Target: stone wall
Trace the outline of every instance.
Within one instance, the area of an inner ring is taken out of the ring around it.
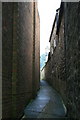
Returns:
[[[51,63],[51,58],[46,64],[44,68],[45,78],[46,81],[51,85],[52,85],[52,81],[51,76],[52,69],[50,68],[52,68]]]
[[[51,58],[52,68],[52,83],[53,87],[55,87],[57,91],[59,91],[62,95],[63,99],[64,97],[66,88],[65,73],[65,62],[64,47],[64,14],[61,19],[61,21],[59,30],[58,37],[55,38],[59,40],[58,41],[56,48],[54,50],[53,54]]]
[[[66,98],[67,103],[68,115],[74,118],[76,118],[80,119],[80,106],[79,108],[80,102],[80,22],[79,24],[80,18],[80,3],[65,3],[65,12],[66,10],[65,15],[65,35],[66,51],[65,50],[66,58],[66,72],[67,92],[66,91],[67,99]]]
[[[58,23],[56,22],[57,18],[57,15],[53,24],[52,33],[50,34],[52,34],[50,38],[50,56],[51,58],[47,63],[45,67],[46,67],[45,72],[45,78],[50,84],[52,86],[59,92],[60,92],[64,100],[65,101],[66,101],[66,97],[64,97],[66,92],[66,87],[65,72],[65,55],[64,50],[65,52],[64,41],[64,15],[63,8],[64,10],[63,3],[59,12],[59,16]],[[54,39],[56,43],[55,45],[54,43]]]
[[[67,116],[70,118],[80,119],[80,107],[79,109],[80,101],[80,22],[79,24],[80,18],[80,3],[74,3],[70,2],[72,3],[64,3],[64,7],[62,19],[60,19],[61,21],[61,23],[58,29],[59,29],[58,32],[59,33],[57,38],[58,38],[59,41],[55,49],[54,50],[53,55],[51,57],[51,70],[48,69],[50,69],[50,60],[47,64],[47,66],[45,66],[46,77],[44,78],[60,93],[61,97],[62,97],[67,109]],[[52,77],[50,80],[50,72]],[[48,65],[49,67],[47,67]],[[51,72],[52,70],[52,74]],[[51,80],[51,84],[50,82]]]
[[[33,98],[33,94],[37,94],[33,92],[33,86],[34,86],[33,82],[36,81],[35,79],[37,79],[37,84],[35,87],[37,93],[37,89],[39,88],[39,33],[40,32],[36,33],[37,39],[35,39],[35,40],[37,44],[34,43],[34,30],[36,26],[34,26],[35,19],[34,18],[35,13],[34,12],[34,3],[28,2],[24,2],[26,3],[19,2],[21,3],[3,3],[2,6],[3,7],[2,9],[3,27],[2,25],[3,31],[2,36],[3,42],[2,47],[3,45],[2,51],[3,49],[3,59],[2,57],[3,63],[3,90],[3,112],[3,118],[20,118],[23,114],[25,106],[27,105],[29,101]],[[37,60],[35,61],[33,57],[34,54],[37,55],[37,52],[38,52]],[[34,61],[34,65],[37,61],[37,64],[38,68],[35,68],[34,70],[33,63]],[[39,26],[36,28],[36,32],[38,30],[39,32]],[[39,24],[39,20],[37,20],[37,23],[35,24],[39,25]],[[35,53],[34,49],[38,49],[38,51]],[[35,75],[33,75],[33,73],[36,69]],[[37,19],[39,19],[38,16],[36,16],[36,20]],[[38,77],[35,77],[36,76]]]
[[[45,80],[45,65],[42,70],[40,72],[40,80]]]

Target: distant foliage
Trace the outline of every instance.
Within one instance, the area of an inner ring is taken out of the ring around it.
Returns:
[[[47,55],[46,54],[42,54],[40,57],[40,69],[42,69],[45,65]]]

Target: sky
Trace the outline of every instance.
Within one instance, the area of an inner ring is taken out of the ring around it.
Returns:
[[[44,54],[45,52],[46,45],[47,46],[49,46],[49,40],[52,28],[52,27],[54,20],[56,12],[56,8],[57,10],[60,6],[60,4],[61,0],[38,0],[38,9],[40,17],[40,55]]]

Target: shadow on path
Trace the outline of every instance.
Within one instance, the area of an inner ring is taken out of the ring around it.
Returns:
[[[36,98],[31,102],[28,104],[24,111],[24,114],[23,118],[64,118],[66,114],[66,110],[65,105],[64,105],[62,100],[58,93],[51,87],[50,87],[46,81],[42,80],[40,82],[40,89],[38,93]]]

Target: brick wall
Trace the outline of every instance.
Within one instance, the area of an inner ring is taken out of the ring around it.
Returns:
[[[10,118],[8,117],[15,118],[19,118],[23,115],[24,109],[25,107],[33,96],[31,95],[33,94],[37,94],[32,92],[34,92],[33,89],[34,83],[33,85],[34,79],[37,83],[36,87],[35,85],[36,93],[39,86],[39,34],[38,36],[39,32],[37,33],[37,29],[39,31],[39,20],[35,20],[37,21],[35,22],[37,26],[34,26],[34,14],[35,16],[34,9],[34,4],[30,2],[24,2],[26,3],[19,2],[21,3],[3,3],[3,17],[3,34],[2,32],[3,38],[3,118]],[[35,44],[34,42],[33,33],[34,35],[34,27],[36,27],[36,35]],[[37,61],[34,61],[33,59],[33,55],[38,55],[35,60]],[[34,68],[33,65],[33,61],[36,66],[34,70]],[[37,71],[33,77],[33,73],[34,74],[33,71]],[[36,19],[39,19],[38,16],[36,15]],[[35,54],[34,51],[34,47],[36,51],[37,50]]]
[[[12,47],[13,40],[12,36],[13,32],[13,25],[12,27],[13,21],[13,4],[11,3],[2,3],[2,20],[3,18],[2,23],[2,116],[5,118],[11,117],[12,115],[12,57],[13,45]]]
[[[35,15],[35,78],[36,88],[36,92],[39,88],[39,84],[40,76],[40,20],[38,10],[37,4],[36,2]]]
[[[37,6],[37,2],[35,2],[34,5],[34,17],[33,21],[34,19],[33,33],[33,97],[35,97],[37,93],[37,91],[39,88],[40,74],[40,20]]]
[[[17,116],[21,115],[22,111],[23,111],[25,106],[32,97],[32,64],[33,42],[33,4],[29,2],[30,3],[19,3],[17,4],[18,8],[17,6],[16,8],[16,4],[15,5],[14,12],[15,10],[14,15],[14,23],[16,28],[14,28],[14,46],[15,44],[14,49],[14,51],[12,51],[16,54],[14,54],[13,69],[13,76],[14,74],[13,82],[15,81],[13,89],[14,91],[16,90],[16,92],[12,94],[15,94],[15,96],[13,96],[13,101],[16,103],[12,103],[13,105],[16,104],[16,113],[12,113]],[[12,107],[15,109],[15,106]],[[15,79],[16,76],[16,81]],[[16,9],[17,8],[17,12]],[[15,87],[16,85],[16,88]]]

